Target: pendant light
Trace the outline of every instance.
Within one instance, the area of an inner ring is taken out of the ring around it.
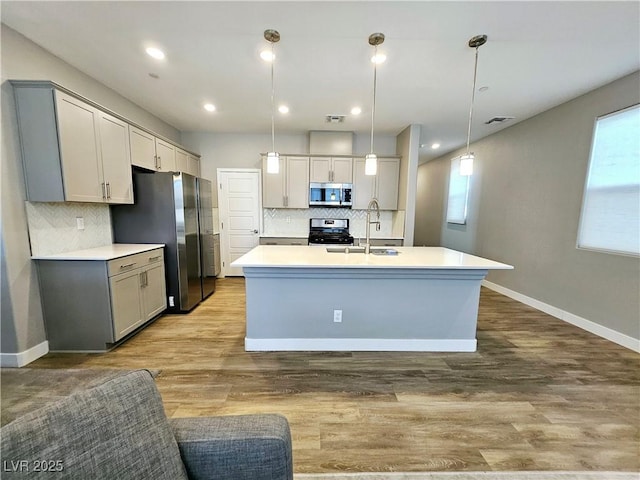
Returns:
[[[478,58],[478,51],[479,47],[485,44],[487,40],[487,35],[478,35],[471,38],[468,43],[468,46],[476,49],[475,56],[475,61],[473,81],[471,101],[469,116],[467,139],[466,148],[466,153],[460,157],[460,175],[465,176],[470,176],[473,172],[473,165],[475,157],[473,153],[470,150],[470,138],[474,104],[476,85]]]
[[[368,43],[374,47],[374,56],[372,60],[374,64],[373,89],[371,124],[371,138],[370,153],[365,156],[365,175],[376,175],[377,171],[377,157],[374,151],[374,124],[376,97],[377,75],[377,64],[379,60],[377,53],[377,46],[383,43],[385,39],[384,33],[372,33],[368,39]]]
[[[274,125],[275,105],[274,99],[275,95],[274,82],[274,65],[275,61],[274,48],[274,44],[280,40],[280,35],[278,31],[271,29],[264,30],[264,37],[271,45],[271,56],[270,54],[271,62],[271,129],[272,149],[267,154],[267,173],[272,174],[279,174],[279,154],[275,149],[275,129]]]

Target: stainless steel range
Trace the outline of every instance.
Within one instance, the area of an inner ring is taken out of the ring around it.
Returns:
[[[310,246],[347,245],[353,245],[354,241],[353,237],[349,233],[349,219],[334,219],[310,218],[310,228],[308,242]]]

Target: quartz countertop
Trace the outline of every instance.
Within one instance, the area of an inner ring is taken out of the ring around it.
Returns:
[[[56,254],[36,256],[30,257],[34,260],[100,260],[105,261],[127,256],[148,251],[159,248],[163,248],[165,244],[112,244],[108,245]]]
[[[234,267],[297,268],[377,268],[428,269],[475,269],[480,270],[513,269],[513,266],[442,247],[385,247],[397,251],[398,255],[380,255],[357,253],[328,253],[325,247],[308,246],[260,245],[230,264]],[[383,247],[371,247],[379,249]]]

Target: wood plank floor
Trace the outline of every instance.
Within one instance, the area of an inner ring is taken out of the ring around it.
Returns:
[[[482,289],[479,320],[478,351],[474,353],[246,353],[243,348],[245,311],[244,282],[240,277],[219,280],[216,293],[188,315],[166,315],[121,346],[107,354],[49,354],[28,366],[36,368],[97,368],[104,367],[161,369],[157,382],[169,417],[277,412],[287,416],[292,427],[295,472],[373,471],[640,470],[640,355],[602,339],[487,289]]]

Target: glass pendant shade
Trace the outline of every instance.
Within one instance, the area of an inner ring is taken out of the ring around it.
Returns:
[[[473,173],[474,153],[470,153],[460,156],[460,167],[459,171],[461,176],[471,176]]]
[[[377,158],[376,154],[370,153],[365,156],[365,175],[376,175],[377,171]]]
[[[279,174],[279,153],[275,152],[267,152],[267,173],[272,174]]]

